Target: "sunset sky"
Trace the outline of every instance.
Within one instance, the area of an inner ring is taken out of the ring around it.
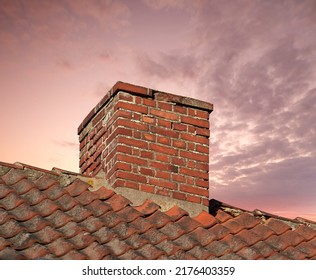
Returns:
[[[231,0],[216,1],[206,0],[184,0],[180,1],[162,0],[54,0],[0,0],[0,117],[1,123],[0,146],[0,161],[12,163],[21,162],[48,169],[56,167],[78,172],[79,158],[77,127],[88,113],[111,87],[119,80],[214,103],[214,111],[211,115],[210,170],[210,192],[212,197],[232,205],[250,210],[257,209],[292,218],[299,216],[316,220],[316,1],[294,0],[279,1]]]

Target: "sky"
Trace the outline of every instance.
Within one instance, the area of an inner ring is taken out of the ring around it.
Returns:
[[[0,0],[0,161],[12,163],[20,162],[48,169],[56,167],[79,172],[79,155],[77,129],[84,118],[114,84],[118,81],[126,82],[207,101],[215,104],[211,116],[210,163],[210,196],[231,205],[249,210],[257,209],[290,218],[301,217],[316,220],[316,6],[316,0],[261,1],[257,0],[184,0],[180,1],[162,0],[54,0]]]

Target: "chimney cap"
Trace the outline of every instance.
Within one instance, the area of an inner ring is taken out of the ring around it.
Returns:
[[[153,98],[160,101],[166,101],[184,105],[189,107],[202,109],[208,111],[210,114],[213,110],[213,104],[203,101],[189,97],[186,97],[160,91],[120,81],[118,81],[105,95],[101,100],[90,112],[85,118],[82,122],[78,128],[78,134],[82,133],[81,132],[100,109],[106,104],[107,104],[110,99],[120,91],[122,91],[137,95],[140,95],[144,97]]]

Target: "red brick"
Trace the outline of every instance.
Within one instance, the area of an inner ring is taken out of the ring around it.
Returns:
[[[141,121],[142,114],[134,112],[133,113],[133,120],[136,121]]]
[[[170,196],[170,192],[171,193],[169,189],[166,189],[162,187],[157,187],[156,193],[160,195],[166,196]]]
[[[189,109],[183,106],[177,105],[175,107],[174,105],[173,111],[179,113],[187,115],[187,109]]]
[[[92,121],[92,126],[95,126],[105,115],[105,110],[101,110],[94,118]]]
[[[186,142],[179,140],[172,140],[172,146],[175,147],[183,149],[186,149]]]
[[[181,200],[187,200],[186,195],[183,193],[177,192],[173,192],[172,195],[173,198]]]
[[[210,130],[208,129],[201,128],[197,127],[196,130],[195,129],[197,135],[205,136],[209,137],[210,135]]]
[[[162,154],[157,153],[156,156],[156,160],[159,161],[165,162],[169,163],[170,161],[170,157],[168,155]]]
[[[117,121],[117,125],[120,126],[122,126],[134,129],[140,131],[148,131],[148,125],[142,123],[136,122],[130,120],[124,119],[118,119]]]
[[[208,120],[209,119],[209,115],[210,113],[206,111],[198,110],[197,108],[196,112],[196,116],[199,118],[206,119]]]
[[[207,120],[199,119],[187,116],[181,116],[181,122],[197,126],[205,128],[209,128],[209,121]]]
[[[136,164],[142,166],[146,167],[147,165],[147,160],[140,158],[124,154],[118,154],[117,156],[117,160],[120,161],[128,163]]]
[[[140,151],[140,157],[143,158],[153,159],[154,157],[154,153],[150,151]]]
[[[156,176],[155,177],[163,179],[170,180],[170,172],[161,171],[157,170],[156,172]]]
[[[196,144],[196,151],[202,153],[209,154],[209,148],[208,146],[204,146],[202,145]]]
[[[208,145],[209,143],[209,139],[205,137],[196,135],[189,134],[183,133],[181,133],[180,137],[181,139],[190,141],[194,143],[198,143]]]
[[[207,180],[205,180],[197,178],[195,180],[195,184],[200,187],[203,187],[208,189],[209,187],[209,181]]]
[[[174,164],[180,166],[186,166],[186,160],[182,158],[177,157],[173,157],[171,161],[173,165]]]
[[[174,172],[171,176],[173,182],[174,181],[181,183],[185,183],[186,181],[186,177],[180,174],[174,174]]]
[[[173,127],[172,126],[172,122],[167,120],[162,119],[158,119],[158,126],[169,128]]]
[[[139,184],[138,182],[128,181],[126,179],[123,186],[125,187],[134,189],[139,190]]]
[[[149,178],[148,184],[153,185],[161,187],[175,190],[177,188],[177,184],[173,182],[170,182],[170,181],[158,178]]]
[[[203,171],[209,172],[207,171],[209,171],[209,167],[208,163],[204,163],[198,162],[196,164],[196,169]]]
[[[150,126],[150,132],[155,133],[160,135],[169,137],[176,138],[178,139],[179,137],[179,132],[177,131],[166,129],[159,127],[154,126]]]
[[[143,139],[147,141],[150,141],[155,142],[156,140],[156,135],[148,133],[143,133]]]
[[[171,139],[166,137],[161,136],[157,136],[157,141],[158,143],[170,146],[171,144]]]
[[[133,102],[134,98],[131,94],[124,92],[120,92],[118,95],[119,99],[131,102]]]
[[[113,133],[106,139],[106,143],[108,146],[110,142],[118,135],[130,136],[131,138],[132,134],[132,130],[124,128],[125,127],[117,127]]]
[[[154,172],[155,173],[153,169],[152,169],[141,167],[140,170],[140,174],[147,176],[154,176]]]
[[[157,103],[157,107],[164,110],[172,111],[172,104],[165,102],[158,101]]]
[[[156,116],[169,120],[171,120],[178,121],[179,119],[179,115],[174,113],[162,111],[158,109],[150,108],[150,114]]]
[[[197,161],[206,162],[208,162],[209,158],[209,156],[207,155],[201,154],[190,152],[184,150],[180,150],[180,157],[182,157],[190,159]]]
[[[146,181],[147,181],[145,176],[132,173],[131,173],[124,171],[118,170],[117,173],[117,177],[123,179],[125,179],[141,183],[146,183]]]
[[[209,193],[208,194],[208,190],[206,190],[203,188],[199,188],[183,184],[181,184],[180,187],[180,191],[182,191],[188,193],[204,196],[208,197]]]
[[[119,118],[132,119],[132,112],[130,111],[128,111],[120,109],[116,111],[115,112],[113,118]],[[111,120],[106,123],[109,123],[111,126]]]
[[[174,123],[173,125],[173,129],[180,131],[187,131],[187,127],[189,127],[185,124],[179,123]]]
[[[142,115],[142,121],[150,124],[154,124],[155,123],[155,119],[153,117],[145,116],[147,115]]]
[[[190,195],[187,195],[187,201],[189,201],[195,203],[201,203],[201,197],[194,196]]]
[[[184,174],[192,177],[195,177],[203,179],[208,179],[209,176],[208,173],[202,172],[197,170],[189,169],[184,167],[180,167],[180,171],[179,169],[180,174]]]
[[[170,147],[167,147],[152,143],[150,143],[149,146],[150,149],[154,151],[166,154],[172,155],[176,155],[178,154],[178,150],[174,148]]]
[[[174,166],[170,164],[159,162],[149,162],[149,167],[154,168],[157,170],[167,171],[171,172],[175,172],[175,166]]]
[[[126,144],[127,145],[137,147],[143,149],[148,149],[148,143],[144,141],[134,139],[125,137],[123,136],[118,136],[118,143]]]
[[[143,184],[140,185],[140,190],[146,192],[150,193],[154,193],[155,191],[155,187],[151,185]]]
[[[142,100],[142,104],[146,106],[152,107],[156,107],[156,101],[155,101],[151,99],[147,99],[143,98]]]
[[[115,150],[119,153],[120,151],[120,153],[129,154],[131,155],[132,153],[132,148],[128,146],[123,145],[122,146],[119,142]]]

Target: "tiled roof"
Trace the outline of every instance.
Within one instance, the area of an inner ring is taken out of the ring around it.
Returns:
[[[302,219],[289,220],[258,211],[249,212],[226,205],[214,200],[210,204],[210,213],[202,212],[195,217],[190,217],[186,211],[176,206],[165,212],[160,211],[160,206],[148,200],[138,206],[133,206],[127,198],[103,187],[94,192],[90,190],[91,186],[82,179],[78,179],[76,174],[66,173],[56,169],[48,171],[21,164],[12,164],[0,163],[0,259],[316,259],[316,224]]]

